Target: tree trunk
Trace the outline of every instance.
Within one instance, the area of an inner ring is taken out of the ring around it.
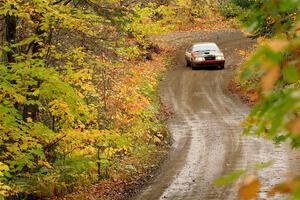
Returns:
[[[23,115],[23,119],[26,120],[27,118],[31,118],[33,121],[37,121],[38,119],[39,109],[37,105],[35,104],[31,104],[29,105],[24,105]],[[41,57],[34,55],[39,52],[42,47],[39,43],[35,42],[29,45],[32,46],[32,50],[33,58],[38,59],[45,59],[43,58],[39,58]],[[38,85],[34,86],[28,86],[28,91],[29,93],[33,92],[40,86],[41,82],[40,80],[36,80],[38,83]],[[27,95],[27,100],[39,101],[39,96],[29,95]],[[43,34],[46,31],[42,30],[41,29],[39,25],[36,29],[36,33],[35,34],[39,36]],[[36,18],[34,21],[39,24],[41,23],[41,21],[39,17],[42,17],[40,16],[36,16]]]
[[[15,16],[7,15],[5,18],[5,29],[4,40],[8,45],[10,49],[11,47],[11,45],[15,43],[16,37],[16,33],[17,19]],[[13,63],[14,61],[14,50],[12,49],[8,50],[4,50],[3,53],[4,58],[4,62],[9,63]]]

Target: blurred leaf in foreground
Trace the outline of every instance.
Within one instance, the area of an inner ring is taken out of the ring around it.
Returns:
[[[261,186],[261,184],[259,180],[256,175],[248,175],[244,180],[239,190],[239,195],[242,200],[247,200],[256,199],[258,197],[258,193],[259,189]]]
[[[283,183],[276,185],[269,191],[268,192],[268,197],[272,197],[279,193],[282,194],[289,194],[296,191],[298,189],[299,191],[300,185],[300,180],[298,179],[292,179],[294,180],[287,181]],[[300,196],[299,195],[297,199],[299,199]]]
[[[221,186],[229,184],[235,181],[247,172],[245,169],[243,169],[241,170],[235,171],[227,175],[223,176],[219,178],[214,181],[214,185],[219,186]]]

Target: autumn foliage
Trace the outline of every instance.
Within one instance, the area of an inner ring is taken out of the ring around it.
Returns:
[[[171,28],[171,18],[172,10],[160,3],[145,5],[120,1],[106,1],[40,0],[28,1],[6,0],[0,2],[0,16],[3,39],[1,43],[0,80],[0,198],[31,199],[63,195],[109,177],[116,177],[126,171],[127,175],[146,169],[150,155],[161,153],[167,147],[168,135],[165,129],[165,117],[160,111],[160,103],[156,91],[159,80],[168,63],[165,58],[156,56],[159,51],[167,55],[164,49],[156,46],[149,40],[149,36],[163,33]],[[145,62],[152,59],[152,64]],[[135,161],[141,158],[146,160]]]
[[[257,38],[257,46],[242,67],[237,70],[237,76],[236,81],[240,91],[248,93],[250,97],[254,97],[256,104],[244,121],[243,125],[245,129],[244,133],[247,135],[251,134],[274,140],[277,144],[289,140],[292,148],[298,148],[300,144],[300,119],[300,106],[299,108],[300,96],[300,62],[299,58],[300,36],[300,17],[299,13],[300,1],[276,1],[268,0],[266,1],[255,1],[240,17],[243,24],[250,37]],[[268,196],[272,197],[278,194],[289,194],[291,199],[300,199],[299,191],[300,190],[298,177],[280,184],[276,185],[268,191]],[[257,177],[253,175],[247,175],[241,185],[239,193],[241,199],[256,199],[261,184]],[[242,175],[248,174],[245,172],[234,177],[236,179]]]

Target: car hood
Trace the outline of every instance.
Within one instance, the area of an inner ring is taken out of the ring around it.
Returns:
[[[204,51],[202,52],[195,52],[196,55],[202,56],[206,57],[204,56],[223,56],[223,53],[218,51]]]

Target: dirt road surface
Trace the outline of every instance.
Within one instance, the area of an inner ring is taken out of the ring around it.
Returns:
[[[243,104],[235,97],[226,92],[226,86],[233,74],[233,69],[243,61],[238,52],[249,48],[255,43],[244,36],[241,32],[233,30],[226,31],[182,33],[177,33],[164,36],[160,39],[174,46],[178,49],[174,68],[167,74],[160,87],[160,94],[163,102],[171,108],[175,114],[169,122],[169,129],[173,138],[173,146],[168,159],[163,165],[159,174],[141,194],[137,196],[136,200],[232,200],[237,199],[237,187],[234,183],[225,187],[215,187],[212,182],[217,178],[229,172],[263,162],[273,160],[275,164],[257,173],[262,181],[262,186],[259,199],[266,199],[266,192],[272,186],[299,171],[299,151],[292,151],[287,144],[276,146],[271,142],[262,138],[250,137],[241,137],[242,129],[239,124],[250,109]],[[225,70],[195,70],[185,67],[184,50],[190,43],[203,41],[216,42],[225,54],[227,60]],[[272,199],[283,199],[278,196]]]

